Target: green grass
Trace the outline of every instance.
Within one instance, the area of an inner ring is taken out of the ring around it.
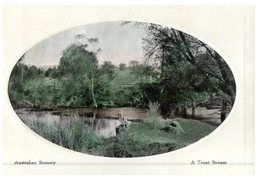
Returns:
[[[215,129],[213,126],[194,120],[177,119],[176,123],[177,125],[174,129],[171,125],[168,131],[161,130],[165,127],[169,127],[169,123],[163,122],[157,124],[155,129],[152,121],[138,124],[134,124],[124,132],[116,137],[109,140],[111,144],[110,143],[110,147],[113,143],[112,151],[107,151],[106,156],[119,157],[134,157],[149,156],[168,152],[176,150],[186,146],[195,142],[204,137],[210,133]]]
[[[179,122],[182,128],[182,129],[186,132],[179,136],[178,137],[177,141],[180,146],[185,146],[195,142],[206,136],[216,129],[216,127],[196,120],[187,119],[177,118],[177,122]]]
[[[178,119],[174,122],[178,125],[175,127],[169,126],[170,122],[162,121],[157,123],[156,128],[153,121],[149,121],[142,123],[133,123],[126,129],[114,137],[109,138],[105,138],[96,134],[92,129],[85,125],[84,120],[79,117],[75,117],[70,122],[65,125],[60,123],[41,121],[40,120],[34,121],[28,120],[24,121],[31,129],[41,136],[50,141],[66,148],[85,153],[94,155],[110,157],[137,157],[154,155],[164,153],[178,149],[193,143],[197,141],[212,132],[216,128],[208,124],[193,120]],[[167,131],[161,129],[168,127]]]
[[[84,121],[78,117],[74,117],[69,123],[65,125],[60,123],[54,122],[49,122],[41,120],[30,121],[28,120],[24,121],[32,130],[41,136],[50,141],[54,143],[69,149],[75,150],[76,151],[88,153],[96,155],[102,155],[102,152],[99,151],[99,147],[102,145],[103,141],[103,137],[97,135],[92,129],[85,125]]]
[[[138,81],[137,80],[136,76],[132,73],[131,74],[131,70],[129,69],[126,69],[119,71],[117,75],[113,81],[112,82],[113,84],[121,86],[133,85],[134,84]]]

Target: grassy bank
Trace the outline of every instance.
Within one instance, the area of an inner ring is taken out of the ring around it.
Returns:
[[[117,136],[109,138],[105,138],[96,134],[94,131],[85,124],[83,119],[73,119],[65,125],[55,122],[32,121],[28,120],[23,122],[35,132],[46,139],[54,143],[69,149],[89,154],[110,157],[134,157],[147,156],[164,153],[178,149],[193,143],[212,132],[216,128],[208,124],[193,120],[176,119],[175,123],[176,127],[170,126],[170,122],[162,121],[149,121],[142,123],[131,124],[128,128],[122,130]]]

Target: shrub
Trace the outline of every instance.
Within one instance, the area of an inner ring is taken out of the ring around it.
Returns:
[[[90,127],[86,126],[83,120],[78,117],[74,117],[67,123],[69,124],[63,124],[60,122],[52,122],[41,120],[31,120],[29,119],[24,121],[32,130],[41,136],[50,141],[54,143],[73,150],[83,152],[91,151],[97,154],[99,154],[99,152],[95,150],[95,151],[92,150],[104,142],[102,137],[97,135]]]
[[[158,127],[159,125],[160,127],[160,123],[158,117],[159,117],[158,115],[158,111],[160,106],[157,102],[155,103],[149,102],[149,117],[148,122],[152,123],[151,124],[151,126],[153,129]]]

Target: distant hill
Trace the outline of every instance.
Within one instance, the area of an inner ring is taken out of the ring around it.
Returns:
[[[119,70],[117,75],[113,81],[112,82],[117,85],[131,85],[136,83],[137,81],[137,77],[133,74],[132,74],[130,69],[125,69],[123,70]]]

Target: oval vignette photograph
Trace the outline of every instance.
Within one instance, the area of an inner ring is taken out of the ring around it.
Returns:
[[[173,28],[145,22],[116,21],[91,24],[76,27],[60,32],[45,39],[35,45],[19,58],[12,70],[8,84],[8,93],[11,104],[15,112],[22,122],[38,135],[55,144],[71,150],[91,155],[107,157],[124,158],[151,156],[170,152],[186,147],[209,135],[225,121],[230,113],[234,104],[236,95],[236,83],[231,69],[222,57],[208,45],[195,37]]]

